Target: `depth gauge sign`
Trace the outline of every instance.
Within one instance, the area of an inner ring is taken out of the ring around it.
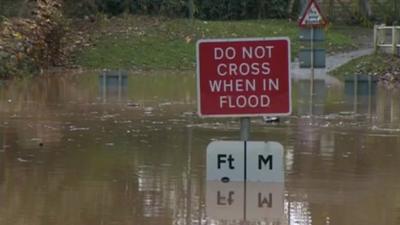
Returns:
[[[275,115],[289,115],[291,112],[291,90],[290,67],[290,42],[288,38],[258,38],[254,39],[221,39],[199,40],[197,44],[197,82],[198,112],[200,116],[207,117],[241,117]]]

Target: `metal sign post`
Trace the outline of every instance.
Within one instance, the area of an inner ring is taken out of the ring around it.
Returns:
[[[317,28],[325,27],[328,23],[327,19],[323,15],[316,1],[317,0],[309,0],[307,5],[302,16],[299,21],[298,25],[302,28],[309,29],[310,33],[309,39],[310,41],[310,61],[309,59],[310,64],[303,62],[308,58],[307,54],[301,54],[307,51],[303,51],[302,53],[301,49],[299,54],[300,62],[300,68],[310,68],[311,72],[310,83],[310,100],[309,111],[310,115],[313,115],[313,105],[314,89],[315,67],[320,68],[325,68],[325,56],[323,54],[324,60],[321,64],[321,60],[317,60],[316,55],[319,59],[322,53],[320,49],[315,49],[315,41],[323,41],[320,34],[322,31],[314,29]],[[299,39],[307,40],[307,38],[301,35]],[[315,51],[319,51],[318,55]]]
[[[250,125],[251,121],[250,117],[241,117],[240,120],[240,136],[242,141],[248,141],[250,137]]]
[[[313,107],[312,102],[314,94],[314,79],[315,75],[314,64],[314,29],[315,28],[311,27],[311,32],[310,45],[311,53],[310,66],[311,70],[310,87],[310,114],[312,117],[313,113]]]

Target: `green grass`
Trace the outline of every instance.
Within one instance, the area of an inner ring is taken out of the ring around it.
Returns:
[[[385,54],[373,54],[364,56],[354,59],[342,66],[330,72],[331,75],[341,78],[348,76],[357,75],[366,75],[381,76],[387,73],[400,73],[400,58],[391,55]]]
[[[299,29],[296,22],[292,22],[285,20],[265,20],[243,21],[202,21],[196,20],[192,21],[185,19],[168,19],[149,17],[130,17],[117,18],[109,20],[103,20],[98,24],[100,28],[94,31],[92,35],[95,46],[87,48],[77,54],[77,64],[86,68],[99,69],[97,68],[152,69],[190,69],[194,68],[195,62],[195,44],[198,39],[207,38],[275,37],[290,37],[292,44],[292,57],[296,55],[301,44],[298,40]],[[343,33],[337,32],[333,29],[328,29],[326,37],[326,45],[328,52],[334,52],[356,47],[351,38]]]

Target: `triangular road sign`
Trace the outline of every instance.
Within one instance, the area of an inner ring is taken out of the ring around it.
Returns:
[[[302,27],[321,27],[326,26],[328,22],[324,16],[323,16],[319,7],[316,1],[314,0],[310,0],[303,15],[299,21],[299,26]]]

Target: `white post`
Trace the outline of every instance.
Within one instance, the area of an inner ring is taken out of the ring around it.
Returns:
[[[353,114],[356,115],[358,110],[358,75],[355,74],[354,77],[354,83],[353,96],[354,94],[353,99]]]
[[[121,102],[122,96],[122,89],[121,91],[122,87],[122,74],[120,69],[118,72],[118,101]]]
[[[397,37],[396,26],[393,26],[392,29],[392,54],[395,55],[396,55],[397,51],[396,52],[397,48]]]
[[[372,118],[372,76],[368,76],[368,114],[369,118]]]
[[[373,39],[375,53],[378,49],[378,25],[374,25],[373,32]]]
[[[103,103],[106,103],[107,99],[106,101],[107,97],[107,80],[106,80],[107,78],[106,73],[108,72],[103,72],[102,76],[103,80],[102,79],[103,84],[102,82],[103,90]]]
[[[398,56],[400,56],[400,40],[399,42],[400,38],[400,26],[396,26],[395,29],[396,34],[395,41],[396,42],[395,45],[395,54]]]

